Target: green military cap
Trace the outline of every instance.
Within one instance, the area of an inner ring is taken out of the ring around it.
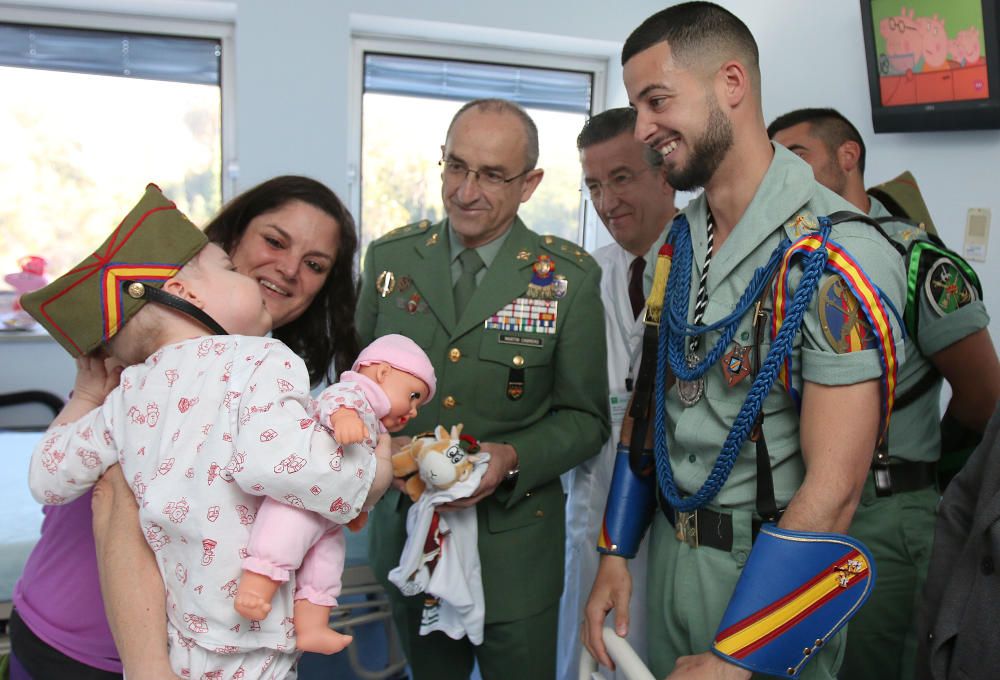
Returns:
[[[908,170],[896,177],[868,189],[868,193],[881,201],[893,215],[910,219],[921,224],[928,233],[936,236],[937,232],[914,176]]]
[[[143,286],[159,288],[172,277],[207,244],[207,237],[164,196],[156,185],[149,184],[142,198],[98,249],[75,267],[48,285],[21,298],[22,307],[34,318],[74,357],[88,354],[114,335],[148,301]]]

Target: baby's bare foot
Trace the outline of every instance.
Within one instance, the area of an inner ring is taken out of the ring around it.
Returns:
[[[342,634],[328,628],[312,628],[302,629],[296,625],[296,645],[298,650],[326,654],[332,654],[342,651],[354,640],[352,636]]]

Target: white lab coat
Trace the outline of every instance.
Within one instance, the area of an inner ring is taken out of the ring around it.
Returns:
[[[633,379],[638,371],[643,330],[642,320],[633,318],[628,292],[629,268],[634,256],[615,242],[594,251],[593,256],[602,268],[601,296],[605,311],[609,386],[612,399],[612,433],[600,454],[579,465],[569,473],[568,481],[565,586],[560,606],[557,677],[561,680],[577,680],[581,648],[580,629],[586,603],[595,579],[599,558],[596,548],[612,474],[625,404],[620,402],[616,409],[615,399],[627,402],[626,381],[630,374]],[[647,660],[646,615],[646,570],[648,541],[644,540],[638,554],[629,564],[633,584],[628,640],[643,661]],[[656,252],[662,242],[662,236],[645,257],[644,295],[650,291]],[[612,615],[607,623],[613,626]],[[610,679],[621,674],[609,674]]]

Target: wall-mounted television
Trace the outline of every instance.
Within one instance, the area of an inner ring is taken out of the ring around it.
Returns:
[[[998,0],[861,0],[861,11],[867,61],[874,131],[881,132],[960,130],[1000,128],[1000,43],[998,39]]]

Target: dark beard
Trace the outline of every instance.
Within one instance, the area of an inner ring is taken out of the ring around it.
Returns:
[[[667,180],[676,191],[688,191],[705,186],[714,174],[733,144],[732,124],[717,105],[713,105],[710,111],[707,128],[704,134],[693,143],[691,157],[686,167],[666,167]]]

